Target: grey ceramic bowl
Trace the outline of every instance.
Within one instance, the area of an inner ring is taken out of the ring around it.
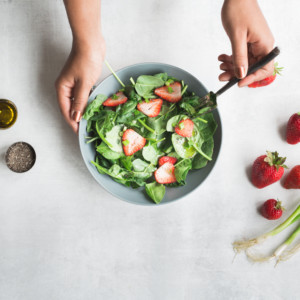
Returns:
[[[85,136],[87,135],[86,129],[87,121],[81,120],[79,130],[79,143],[83,159],[89,171],[99,184],[109,192],[116,197],[131,203],[145,205],[157,205],[146,194],[144,187],[133,189],[122,185],[112,180],[109,176],[98,173],[96,169],[90,162],[95,159],[95,149],[92,143],[86,144]],[[189,73],[175,66],[159,63],[142,63],[126,67],[116,72],[122,81],[126,84],[130,84],[129,77],[137,78],[140,74],[152,75],[158,73],[165,72],[174,77],[184,81],[188,85],[188,89],[200,96],[204,96],[208,92],[199,80]],[[202,184],[213,168],[215,164],[220,150],[222,133],[221,128],[221,122],[219,114],[215,109],[214,114],[215,119],[218,124],[218,128],[214,137],[215,143],[213,159],[207,166],[199,170],[191,171],[188,174],[185,186],[174,188],[167,188],[165,196],[161,204],[170,203],[187,195],[192,191],[199,187],[199,190],[205,188]],[[93,100],[97,94],[104,94],[108,96],[116,92],[121,87],[113,75],[110,75],[97,86],[90,95],[89,102]]]

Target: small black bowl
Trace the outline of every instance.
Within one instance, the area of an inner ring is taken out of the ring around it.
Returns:
[[[29,144],[25,142],[16,142],[9,147],[6,153],[5,158],[6,163],[9,169],[17,173],[23,173],[28,171],[32,168],[35,163],[36,159],[36,154],[34,148]]]

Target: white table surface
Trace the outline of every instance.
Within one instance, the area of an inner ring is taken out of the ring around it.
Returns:
[[[284,68],[283,75],[270,86],[262,89],[234,88],[220,97],[219,108],[222,120],[223,140],[220,156],[214,169],[203,185],[186,198],[169,205],[148,207],[132,205],[115,198],[98,185],[86,169],[80,154],[77,138],[66,125],[59,112],[54,87],[54,81],[67,57],[71,42],[71,35],[62,0],[43,1],[33,0],[0,0],[0,98],[8,98],[15,102],[20,113],[17,122],[10,130],[0,131],[0,300],[19,299],[25,300],[40,299],[140,299],[295,299],[299,297],[300,254],[274,268],[274,263],[251,264],[243,254],[237,256],[233,264],[232,242],[237,239],[256,236],[274,227],[279,222],[266,220],[257,213],[257,208],[265,199],[278,198],[283,201],[287,215],[300,202],[299,190],[286,190],[278,183],[261,190],[254,188],[248,180],[248,170],[255,158],[267,150],[276,151],[288,157],[287,164],[291,167],[300,163],[299,155],[300,145],[290,146],[284,140],[284,128],[289,116],[300,110],[299,101],[300,32],[299,1],[261,0],[260,4],[282,51],[278,61]],[[148,61],[164,62],[178,66],[190,72],[201,80],[208,89],[216,91],[221,85],[217,78],[219,71],[217,56],[224,52],[230,53],[230,43],[221,25],[220,12],[222,1],[196,0],[103,1],[103,29],[107,44],[107,59],[116,70],[131,64]],[[28,141],[36,150],[37,160],[33,169],[24,174],[15,174],[6,167],[3,156],[7,148],[16,141]],[[286,237],[284,232],[277,240],[279,244]],[[110,72],[104,67],[101,79]]]

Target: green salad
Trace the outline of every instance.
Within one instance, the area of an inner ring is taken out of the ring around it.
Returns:
[[[163,200],[166,186],[174,188],[184,185],[189,171],[204,168],[212,158],[214,145],[213,136],[218,126],[208,106],[200,101],[200,97],[188,90],[188,86],[182,81],[170,76],[166,72],[153,75],[141,75],[135,80],[130,77],[130,84],[126,85],[114,74],[122,87],[112,95],[106,95],[98,94],[93,101],[89,103],[84,114],[83,118],[87,120],[87,143],[93,143],[95,147],[95,160],[91,162],[97,169],[99,173],[108,175],[117,182],[132,188],[144,187],[149,197],[157,204]]]

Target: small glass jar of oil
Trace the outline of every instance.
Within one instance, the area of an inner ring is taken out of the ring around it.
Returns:
[[[6,129],[12,126],[15,122],[17,118],[17,113],[18,115],[17,109],[14,103],[8,100],[4,99],[0,99],[0,129]]]

